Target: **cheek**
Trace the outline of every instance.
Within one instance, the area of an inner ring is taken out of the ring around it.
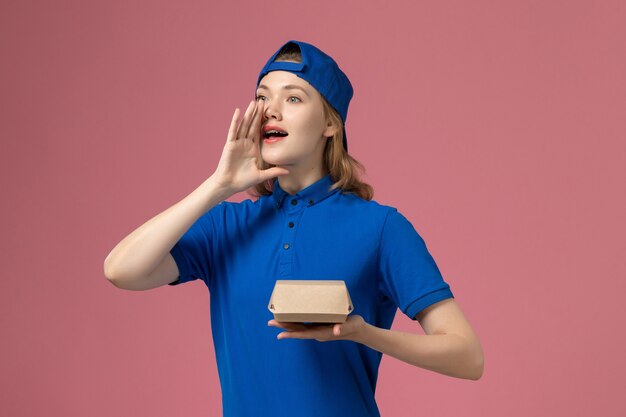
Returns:
[[[298,129],[299,133],[308,136],[313,136],[315,137],[322,133],[324,129],[324,122],[323,115],[324,114],[320,115],[309,110],[305,111],[294,112],[293,118],[294,122],[294,126]]]

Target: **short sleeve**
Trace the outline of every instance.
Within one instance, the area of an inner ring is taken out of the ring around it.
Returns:
[[[422,237],[418,234],[410,222],[394,208],[388,212],[383,227],[379,250],[379,264],[381,280],[379,286],[380,291],[387,297],[395,302],[399,309],[410,318],[414,319],[415,315],[428,306],[442,300],[453,297],[450,287],[444,280]]]
[[[176,263],[179,271],[179,276],[177,280],[167,285],[176,285],[198,279],[202,279],[208,286],[211,275],[211,262],[213,250],[213,243],[215,235],[215,229],[212,217],[212,210],[209,210],[198,219],[185,233],[173,247],[170,252]]]

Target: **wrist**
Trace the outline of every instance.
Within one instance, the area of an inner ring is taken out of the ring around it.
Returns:
[[[212,192],[218,195],[223,199],[225,199],[231,196],[237,192],[236,190],[232,189],[229,184],[221,179],[220,177],[213,174],[203,183],[203,187],[211,189]]]
[[[364,321],[363,320],[362,324],[353,337],[353,341],[363,344],[367,345],[371,337],[372,332],[376,327]]]

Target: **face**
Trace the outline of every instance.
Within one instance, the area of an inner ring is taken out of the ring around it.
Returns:
[[[271,126],[287,132],[287,136],[278,138],[266,139],[262,131],[261,152],[262,159],[270,164],[284,166],[297,166],[311,169],[322,162],[322,157],[327,138],[335,134],[335,127],[327,125],[324,115],[322,98],[318,91],[307,82],[294,74],[286,71],[271,71],[262,78],[257,89],[257,100],[264,101],[264,117],[262,127]]]

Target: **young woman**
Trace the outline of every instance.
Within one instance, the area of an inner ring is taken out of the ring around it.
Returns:
[[[379,364],[383,353],[419,367],[454,377],[478,380],[483,373],[483,353],[479,342],[418,233],[398,209],[373,202],[371,187],[359,180],[360,164],[348,154],[345,127],[348,105],[353,93],[351,83],[332,58],[311,44],[290,40],[270,57],[257,79],[256,99],[250,103],[241,120],[239,109],[235,110],[220,161],[214,173],[191,194],[135,230],[114,248],[105,261],[105,275],[117,288],[141,290],[202,279],[210,292],[211,325],[222,391],[224,416],[379,416],[374,396]],[[318,325],[275,322],[266,306],[277,279],[344,279],[355,309],[344,324]],[[421,325],[425,335],[393,331],[389,329],[398,308]],[[257,199],[234,203],[225,201],[230,195],[253,188]]]

